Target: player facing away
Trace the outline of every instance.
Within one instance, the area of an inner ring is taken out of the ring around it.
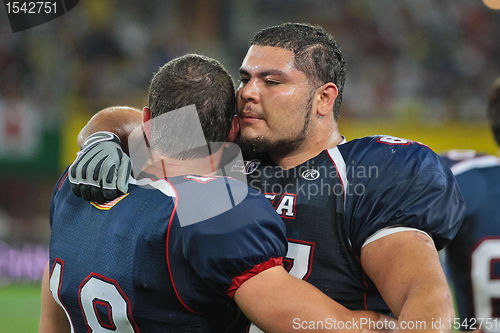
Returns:
[[[472,330],[480,327],[485,332],[500,332],[500,178],[500,159],[496,156],[479,154],[472,150],[464,151],[452,150],[443,156],[450,166],[462,191],[466,204],[466,214],[462,225],[456,237],[449,245],[446,250],[446,262],[450,279],[452,283],[460,319],[461,329]],[[488,116],[496,143],[500,146],[500,79],[497,79],[492,88],[488,103]]]
[[[345,75],[345,63],[339,47],[333,37],[322,28],[306,24],[286,23],[261,30],[253,38],[240,70],[240,82],[236,99],[240,129],[240,142],[247,150],[247,160],[254,154],[266,154],[264,159],[247,161],[234,165],[248,175],[250,185],[265,194],[285,223],[289,244],[285,261],[291,274],[310,282],[331,298],[351,309],[368,309],[392,313],[396,316],[402,329],[419,332],[444,332],[452,330],[447,326],[434,323],[453,321],[454,313],[450,291],[438,259],[437,250],[445,246],[458,231],[464,212],[463,199],[451,171],[429,148],[416,142],[387,136],[368,137],[345,142],[337,126]],[[80,175],[70,179],[77,186],[85,185]]]
[[[353,312],[334,302],[311,285],[288,274],[281,264],[287,248],[284,225],[266,198],[245,184],[232,179],[207,175],[220,161],[225,144],[211,146],[211,151],[198,147],[186,150],[186,140],[179,136],[164,136],[165,132],[177,130],[182,123],[170,117],[164,128],[152,121],[194,101],[199,109],[201,126],[209,140],[218,141],[221,135],[229,141],[235,141],[238,127],[237,121],[232,121],[234,106],[234,90],[231,79],[218,62],[198,55],[189,55],[169,61],[154,77],[151,84],[149,106],[143,110],[144,128],[151,152],[140,179],[131,178],[128,192],[105,204],[86,201],[74,195],[67,177],[72,169],[65,171],[55,186],[50,209],[51,224],[50,269],[45,274],[42,289],[42,311],[39,332],[243,332],[249,323],[240,311],[268,332],[291,332],[295,317],[314,322],[333,318],[347,323],[363,318],[376,320],[382,317],[367,311]],[[99,142],[119,146],[114,135],[102,132],[87,139],[86,146],[92,146]],[[133,109],[117,107],[105,111],[112,113],[138,114]],[[100,155],[98,164],[105,166],[107,157]],[[312,331],[332,331],[324,325]],[[211,116],[215,113],[218,122],[214,125]],[[88,163],[81,169],[96,168]],[[363,331],[358,326],[350,332]],[[188,111],[181,110],[181,119]],[[179,96],[181,89],[185,95]]]

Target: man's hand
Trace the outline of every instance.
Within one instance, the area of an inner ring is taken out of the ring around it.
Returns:
[[[128,180],[131,170],[131,165],[129,157],[124,153],[121,147],[119,138],[114,134],[110,132],[96,132],[88,137],[83,144],[82,150],[78,153],[77,158],[70,167],[68,174],[72,189],[75,195],[82,197],[86,200],[101,203],[114,199],[121,194],[127,193],[128,189]]]

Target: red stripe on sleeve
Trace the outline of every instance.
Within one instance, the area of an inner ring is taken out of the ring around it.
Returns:
[[[267,261],[256,265],[252,268],[233,278],[232,283],[229,287],[226,293],[229,297],[234,298],[234,295],[238,288],[245,282],[252,277],[258,274],[263,271],[276,266],[283,266],[283,260],[282,256],[277,258],[271,258]]]
[[[68,175],[68,172],[70,171],[68,171],[61,180],[58,187],[58,192],[62,186],[62,184],[63,184],[65,180]]]

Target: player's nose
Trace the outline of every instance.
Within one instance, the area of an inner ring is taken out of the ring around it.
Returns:
[[[238,94],[239,98],[246,102],[249,101],[256,103],[258,102],[259,98],[258,89],[256,85],[256,80],[250,80],[245,84],[240,86],[238,90]]]

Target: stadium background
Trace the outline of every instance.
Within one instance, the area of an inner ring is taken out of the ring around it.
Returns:
[[[340,122],[341,132],[349,138],[384,133],[420,141],[437,151],[454,148],[469,148],[491,153],[497,153],[485,119],[485,103],[489,86],[500,73],[500,11],[491,10],[480,0],[381,0],[317,1],[295,0],[253,0],[249,1],[203,0],[134,1],[130,0],[83,0],[66,15],[40,26],[15,34],[11,32],[5,10],[0,10],[0,332],[35,332],[37,326],[39,311],[39,280],[46,260],[49,235],[48,209],[52,187],[62,170],[75,157],[77,132],[91,115],[105,106],[119,105],[145,106],[148,81],[158,67],[173,57],[189,52],[202,53],[220,60],[238,81],[237,70],[246,51],[248,38],[258,29],[286,21],[310,22],[322,25],[335,36],[341,45],[348,63],[348,74]]]

